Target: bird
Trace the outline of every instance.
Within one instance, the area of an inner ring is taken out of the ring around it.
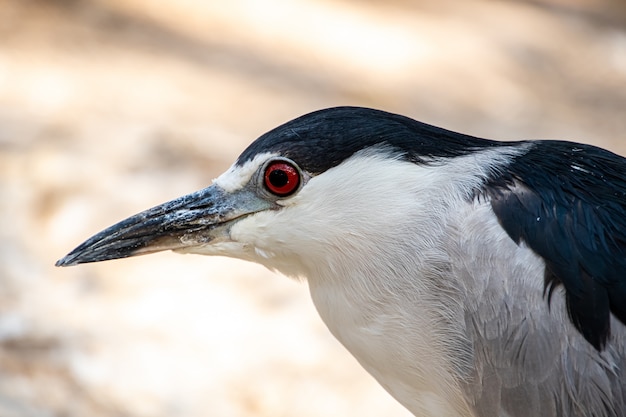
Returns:
[[[136,214],[94,235],[55,264],[63,266],[122,258],[167,250],[183,253],[226,256],[255,262],[287,276],[306,280],[315,309],[332,334],[395,399],[417,417],[625,417],[626,413],[626,159],[607,150],[587,144],[555,140],[496,141],[458,133],[381,110],[344,106],[314,111],[287,122],[260,136],[210,186]]]

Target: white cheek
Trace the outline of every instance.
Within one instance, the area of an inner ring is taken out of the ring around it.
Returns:
[[[263,153],[256,156],[251,160],[246,162],[242,166],[234,165],[232,166],[212,182],[227,192],[234,192],[244,187],[252,178],[252,177],[263,163],[269,159],[278,155],[271,153]]]
[[[261,257],[266,259],[275,256],[272,250],[276,238],[283,240],[272,231],[276,229],[276,216],[277,212],[273,211],[263,211],[246,217],[236,222],[232,227],[230,231],[230,237],[232,241],[237,242],[244,245],[248,245],[255,248],[255,252]]]

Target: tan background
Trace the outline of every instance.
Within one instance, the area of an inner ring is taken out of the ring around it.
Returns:
[[[474,135],[501,139],[556,138],[595,143],[626,155],[626,9],[621,1],[428,1],[198,0],[161,1],[153,0],[0,0],[0,417],[169,416],[408,416],[332,338],[316,316],[304,285],[276,276],[255,265],[225,259],[163,254],[72,268],[53,268],[53,262],[93,233],[137,211],[208,185],[254,138],[283,121],[316,109],[343,104],[373,106]]]

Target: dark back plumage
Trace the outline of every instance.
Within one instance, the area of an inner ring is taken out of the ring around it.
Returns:
[[[600,350],[605,346],[610,334],[609,320],[611,311],[622,323],[626,323],[626,159],[610,152],[593,146],[561,141],[536,141],[527,153],[516,158],[506,171],[493,178],[487,189],[492,201],[492,206],[502,225],[512,239],[519,243],[523,241],[546,262],[545,286],[548,296],[560,283],[565,287],[568,312],[573,323],[589,342]]]

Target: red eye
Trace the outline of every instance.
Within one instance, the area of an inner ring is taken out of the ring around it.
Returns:
[[[276,161],[269,164],[265,170],[264,183],[268,190],[274,194],[281,197],[287,196],[294,192],[298,188],[300,181],[300,176],[298,170],[292,165],[284,161]]]

